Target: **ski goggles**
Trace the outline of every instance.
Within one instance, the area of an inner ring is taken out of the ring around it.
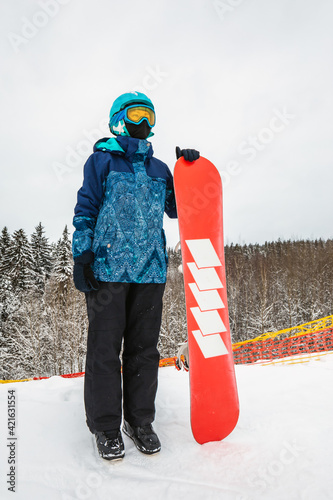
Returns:
[[[139,124],[145,119],[149,124],[152,128],[155,124],[155,114],[154,110],[146,106],[141,106],[136,105],[125,108],[125,121],[130,123]]]

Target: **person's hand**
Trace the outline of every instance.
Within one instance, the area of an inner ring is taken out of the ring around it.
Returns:
[[[177,145],[176,150],[176,156],[178,160],[182,155],[187,162],[193,162],[199,158],[200,157],[200,153],[197,150],[193,149],[180,149]]]
[[[82,292],[89,292],[93,290],[97,290],[99,288],[99,284],[94,275],[90,264],[94,261],[94,254],[92,251],[84,252],[81,256],[75,258],[74,261],[73,278],[75,287]]]

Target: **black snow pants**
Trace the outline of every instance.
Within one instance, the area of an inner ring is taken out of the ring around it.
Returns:
[[[99,281],[100,289],[87,293],[86,298],[89,323],[84,388],[84,395],[87,424],[91,432],[120,429],[122,417],[122,407],[124,418],[133,426],[142,426],[153,422],[155,415],[155,404],[159,359],[157,347],[162,313],[162,300],[165,284],[106,283]],[[123,341],[122,364],[122,375],[120,356]]]

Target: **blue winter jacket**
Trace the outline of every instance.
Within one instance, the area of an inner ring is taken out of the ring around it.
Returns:
[[[148,283],[164,283],[166,279],[167,258],[165,237],[163,227],[164,210],[171,219],[177,217],[172,175],[166,164],[153,157],[153,149],[149,141],[119,135],[117,138],[102,139],[95,144],[93,153],[88,159],[84,167],[84,182],[78,194],[73,223],[75,230],[72,243],[73,257],[75,258],[90,250],[94,252],[93,272],[97,280],[107,282]]]

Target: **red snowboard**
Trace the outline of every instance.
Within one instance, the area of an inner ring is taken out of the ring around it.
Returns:
[[[223,235],[222,194],[221,177],[215,166],[205,158],[201,157],[192,164],[181,158],[177,161],[174,172],[174,179],[182,253],[186,306],[188,335],[191,408],[191,426],[194,437],[198,443],[222,440],[231,433],[237,422],[239,414],[239,406],[230,334],[227,300]]]

